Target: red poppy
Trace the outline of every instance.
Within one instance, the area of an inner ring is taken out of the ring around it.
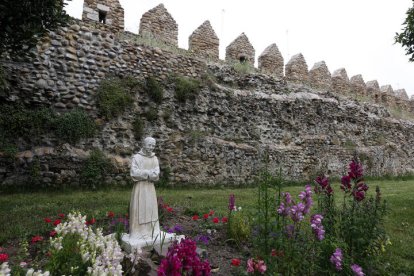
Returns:
[[[228,218],[227,217],[223,217],[222,220],[223,223],[227,223],[228,222]]]
[[[220,218],[217,217],[213,218],[213,223],[217,224],[218,222],[219,224],[219,219]]]
[[[4,262],[8,261],[9,257],[8,254],[3,253],[1,254],[0,255],[0,262]]]
[[[168,212],[173,212],[173,208],[172,207],[168,207],[166,208]]]
[[[203,217],[204,219],[208,219],[209,215],[210,214],[203,214]]]
[[[49,233],[50,237],[53,237],[58,233],[54,230]]]
[[[65,214],[61,213],[59,213],[58,215],[62,220],[65,216]]]
[[[194,215],[192,218],[192,220],[196,221],[197,219],[198,221],[199,217],[198,215]]]
[[[109,218],[113,218],[115,214],[113,213],[115,212],[110,211],[107,213],[107,217]]]
[[[47,223],[51,223],[51,219],[49,218],[44,218],[44,221]]]
[[[38,235],[33,237],[32,236],[31,243],[34,244],[35,243],[43,240],[43,237]]]
[[[241,260],[236,258],[233,258],[231,261],[231,265],[234,266],[240,266]]]
[[[86,222],[87,225],[91,225],[95,224],[96,220],[97,219],[93,218]]]
[[[54,221],[53,224],[55,226],[59,225],[61,222],[61,221],[62,220],[58,219]]]
[[[210,216],[211,216],[215,213],[214,210],[209,210],[211,211],[207,214]]]

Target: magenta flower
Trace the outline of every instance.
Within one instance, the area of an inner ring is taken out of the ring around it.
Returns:
[[[351,268],[354,273],[355,276],[363,276],[365,275],[362,270],[362,269],[359,265],[355,264],[354,264],[350,266],[352,267]]]
[[[319,194],[323,192],[327,195],[329,196],[333,194],[333,190],[331,186],[330,185],[329,180],[327,177],[323,176],[318,176],[315,180],[315,181],[317,184],[315,187],[315,193],[317,193]]]
[[[341,184],[340,188],[346,192],[350,190],[351,188],[351,177],[348,175],[341,177]]]
[[[262,274],[264,274],[265,273],[267,269],[266,265],[264,261],[259,259],[258,260],[251,258],[247,261],[247,272],[250,273],[255,273],[256,271]]]
[[[314,233],[316,238],[320,241],[324,239],[324,237],[325,231],[323,226],[322,223],[323,216],[319,214],[316,214],[311,217],[311,222],[310,220],[312,230]]]
[[[354,160],[353,159],[349,165],[349,171],[348,175],[353,179],[358,179],[362,177],[363,175],[363,170],[362,165]]]
[[[229,197],[229,207],[228,205],[229,211],[231,211],[235,210],[235,198],[234,194],[231,194]]]
[[[334,264],[337,271],[341,271],[342,269],[342,263],[343,259],[342,250],[340,248],[336,248],[335,252],[331,255],[330,260],[332,264]]]

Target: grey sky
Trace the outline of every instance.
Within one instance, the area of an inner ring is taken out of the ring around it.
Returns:
[[[332,74],[338,68],[345,68],[349,77],[361,73],[365,81],[377,79],[380,85],[391,84],[394,90],[404,87],[409,95],[414,95],[414,63],[409,63],[403,49],[398,45],[393,43],[394,34],[401,30],[407,9],[413,4],[411,0],[275,0],[258,0],[254,1],[238,0],[119,0],[125,11],[125,29],[137,34],[141,15],[162,2],[176,21],[179,29],[178,39],[180,48],[188,49],[188,38],[194,30],[206,20],[209,20],[220,39],[220,57],[224,59],[225,49],[237,36],[244,32],[256,50],[256,59],[269,44],[276,43],[286,62],[295,54],[302,53],[306,59],[309,69],[317,62],[324,60]],[[67,11],[72,17],[81,18],[83,0],[72,0],[67,7]]]

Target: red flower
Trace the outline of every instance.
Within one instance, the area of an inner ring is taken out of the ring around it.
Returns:
[[[61,222],[61,221],[62,220],[58,219],[54,221],[53,224],[55,226],[59,225]]]
[[[234,266],[240,266],[241,260],[236,258],[233,258],[231,261],[231,265]]]
[[[91,225],[95,224],[96,220],[97,219],[94,218],[90,219],[88,222],[87,220],[87,225]]]
[[[220,218],[217,217],[213,218],[213,223],[217,224],[218,222],[219,224],[219,219]]]
[[[209,210],[211,211],[207,214],[210,216],[211,216],[215,213],[214,210]]]
[[[58,233],[54,230],[49,233],[50,237],[53,237]]]
[[[198,215],[194,215],[192,218],[192,220],[196,221],[197,219],[198,221],[199,217]]]
[[[272,249],[271,254],[271,256],[277,256],[275,257],[279,256],[282,257],[284,256],[284,252],[282,251],[277,251],[276,249]]]
[[[228,222],[228,218],[227,217],[223,217],[222,219],[222,223],[227,223]]]
[[[59,213],[58,215],[62,220],[65,216],[65,214],[61,213]]]
[[[43,237],[38,235],[33,237],[32,236],[31,243],[34,244],[35,243],[43,240]]]
[[[208,219],[209,215],[210,214],[203,214],[203,217],[204,219]]]
[[[7,254],[3,253],[4,254],[0,254],[0,262],[6,262],[9,258],[9,256]]]
[[[170,207],[165,208],[167,209],[167,211],[171,213],[172,211],[173,213],[173,209],[174,208]]]
[[[115,212],[110,211],[107,213],[107,217],[109,218],[113,218],[115,214],[113,213]]]
[[[51,223],[51,219],[49,218],[44,218],[44,221],[47,223]]]

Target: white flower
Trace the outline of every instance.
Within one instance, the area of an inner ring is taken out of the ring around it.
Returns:
[[[1,264],[0,269],[0,275],[3,276],[3,275],[6,276],[10,276],[11,269],[9,268],[8,263],[9,262],[5,262]]]

